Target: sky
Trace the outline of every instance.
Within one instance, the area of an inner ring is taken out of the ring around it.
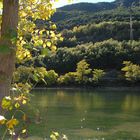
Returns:
[[[68,4],[67,0],[58,0],[60,1],[56,3],[55,6],[56,7],[61,7],[65,5],[70,4],[82,2],[96,3],[99,2],[110,2],[115,0],[73,0],[73,2],[69,3]]]

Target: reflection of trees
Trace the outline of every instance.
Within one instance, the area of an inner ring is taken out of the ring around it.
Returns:
[[[97,94],[99,93],[95,94],[92,96],[92,107],[95,108],[102,109],[104,107],[106,100],[105,102],[104,96],[100,95]]]
[[[49,130],[54,130],[54,128],[58,129],[59,130],[67,128],[72,129],[77,129],[83,130],[81,128],[85,129],[86,127],[91,128],[104,128],[104,126],[109,127],[109,128],[119,123],[119,119],[116,115],[119,113],[119,118],[121,113],[123,114],[125,112],[119,112],[121,111],[121,106],[124,111],[136,111],[140,110],[140,106],[139,102],[140,100],[140,96],[138,96],[134,94],[122,94],[121,92],[117,93],[109,92],[103,94],[100,92],[91,91],[85,90],[65,90],[61,89],[63,90],[51,90],[40,92],[39,92],[34,96],[35,100],[33,100],[35,106],[39,109],[43,123],[39,124],[39,128],[38,129],[42,130],[42,134],[45,135],[45,133],[51,131]],[[118,120],[118,122],[115,121]],[[103,93],[105,92],[104,90]]]
[[[36,104],[40,107],[47,107],[48,105],[48,99],[49,101],[48,96],[42,95],[41,96],[37,96],[37,99],[36,100],[38,104]]]
[[[80,111],[84,111],[89,109],[91,105],[91,98],[90,100],[87,96],[89,95],[81,95],[80,93],[76,93],[73,97],[74,107],[75,109]]]
[[[127,95],[125,98],[122,106],[123,110],[128,111],[136,111],[140,109],[140,96],[132,95]]]
[[[92,109],[95,108],[102,108],[105,103],[105,102],[102,96],[101,96],[97,94],[92,94],[94,93],[90,94],[86,94],[82,95],[79,93],[80,94],[75,94],[74,99],[75,108],[82,111],[83,110],[88,110],[92,108]]]
[[[42,94],[38,96],[37,96],[35,100],[39,103],[36,103],[41,107],[54,106],[56,107],[60,105],[65,107],[66,106],[70,106],[72,107],[76,110],[82,111],[96,108],[102,108],[105,104],[105,100],[103,96],[98,94],[99,93],[92,94],[94,93],[88,93],[77,91],[71,91],[71,93],[69,93],[70,91],[67,92],[67,90],[58,90],[51,94],[52,93],[45,95],[47,94]]]

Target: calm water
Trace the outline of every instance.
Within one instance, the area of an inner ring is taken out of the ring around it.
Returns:
[[[58,89],[60,90],[53,89],[48,90],[38,90],[34,91],[34,95],[32,102],[34,112],[33,110],[32,114],[36,114],[37,117],[41,113],[41,119],[39,119],[40,123],[30,126],[30,133],[35,136],[41,137],[43,139],[53,131],[58,131],[59,133],[63,133],[67,135],[70,140],[140,140],[140,92],[136,91],[102,91],[91,90],[65,89]]]

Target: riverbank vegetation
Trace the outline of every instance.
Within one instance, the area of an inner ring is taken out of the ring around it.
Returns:
[[[47,70],[43,67],[38,67],[38,73],[37,71],[35,76],[34,73],[34,69],[32,68],[26,68],[28,67],[21,66],[17,69],[17,73],[14,74],[15,81],[20,83],[27,79],[32,83],[34,83],[38,82],[38,84],[34,86],[37,87],[54,87],[73,86],[71,87],[78,86],[88,86],[92,87],[101,86],[135,86],[139,85],[140,79],[140,65],[133,64],[132,62],[128,61],[123,61],[122,65],[122,69],[120,66],[120,69],[111,69],[91,68],[90,64],[84,59],[83,59],[76,64],[76,68],[75,71],[69,72],[62,74],[60,74],[56,72],[53,70]],[[30,79],[29,77],[30,75]]]
[[[121,6],[118,0],[111,3],[100,3],[91,5],[87,4],[83,12],[79,6],[73,12],[73,6],[58,9],[58,13],[63,13],[67,16],[62,16],[62,22],[60,19],[55,25],[51,20],[55,21],[56,15],[52,16],[55,12],[53,5],[51,0],[43,0],[39,1],[33,0],[24,0],[18,1],[0,0],[2,6],[2,19],[0,49],[0,94],[1,106],[0,110],[3,114],[0,114],[0,128],[4,128],[5,132],[0,136],[2,140],[7,137],[11,136],[12,139],[18,139],[27,133],[26,125],[28,124],[28,117],[24,109],[25,105],[27,106],[30,100],[30,93],[33,88],[39,87],[62,86],[78,86],[82,87],[89,86],[93,87],[100,86],[104,86],[108,85],[113,86],[120,85],[135,86],[140,84],[140,38],[139,36],[140,32],[139,28],[140,24],[139,19],[139,2],[135,0],[131,2],[127,0],[121,1],[125,6]],[[38,120],[40,119],[37,111],[36,115]],[[89,20],[94,18],[92,17],[96,17],[95,20]],[[78,14],[74,14],[79,10]],[[67,19],[71,16],[71,20]],[[112,13],[114,9],[115,13]],[[54,136],[52,139],[56,139]]]
[[[77,66],[81,65],[81,70],[87,69],[89,70],[84,72],[88,74],[83,77],[86,79],[87,75],[89,80],[86,80],[89,82],[84,82],[83,78],[80,83],[83,83],[88,85],[94,81],[90,79],[92,76],[91,71],[98,70],[94,73],[98,73],[97,75],[103,72],[100,71],[102,70],[106,73],[103,79],[104,83],[102,83],[103,86],[110,83],[111,87],[113,83],[112,81],[114,81],[114,85],[113,86],[120,84],[127,86],[127,84],[130,85],[128,81],[128,78],[125,78],[125,73],[127,69],[125,65],[124,66],[125,61],[127,61],[132,65],[128,68],[130,68],[134,70],[128,70],[133,72],[131,73],[130,71],[130,75],[136,75],[137,78],[134,81],[138,84],[140,79],[139,78],[139,70],[137,67],[139,67],[140,59],[140,42],[138,41],[119,41],[111,39],[100,42],[92,43],[92,42],[84,44],[78,45],[76,47],[72,48],[59,48],[56,52],[51,55],[45,57],[41,63],[39,62],[41,61],[36,61],[36,65],[40,66],[44,66],[46,67],[48,71],[53,69],[56,73],[53,75],[59,75],[58,81],[57,82],[61,85],[74,85],[78,83],[76,76],[81,72],[77,69],[80,68]],[[138,64],[136,68],[134,64]],[[129,81],[133,81],[134,80],[130,79]],[[94,86],[96,84],[90,84]],[[136,73],[137,70],[137,75]],[[58,84],[53,84],[56,85]]]

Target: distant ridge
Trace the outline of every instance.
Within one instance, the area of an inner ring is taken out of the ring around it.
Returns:
[[[92,23],[99,23],[105,21],[129,21],[130,19],[130,9],[129,7],[131,6],[133,10],[133,20],[140,20],[140,0],[116,0],[112,2],[108,2],[90,3],[78,3],[64,6],[57,9],[57,11],[52,18],[52,22],[53,21],[58,25],[58,29],[60,30],[67,29],[71,29],[76,26],[84,25]]]
[[[117,0],[114,2],[112,2],[119,6],[120,4],[121,6],[130,7],[131,5],[135,6],[138,6],[140,4],[140,0]]]
[[[112,3],[105,2],[102,2],[98,3],[80,3],[68,5],[63,7],[59,8],[59,10],[64,11],[81,11],[92,12],[96,12],[104,10],[108,10],[116,8],[116,4]]]
[[[136,6],[140,4],[140,0],[116,0],[112,2],[106,2],[90,3],[85,3],[87,2],[82,3],[78,3],[64,6],[59,8],[59,10],[66,11],[81,11],[96,12],[105,10],[109,10],[119,7],[117,6],[122,6],[127,7],[132,6],[130,5]]]

